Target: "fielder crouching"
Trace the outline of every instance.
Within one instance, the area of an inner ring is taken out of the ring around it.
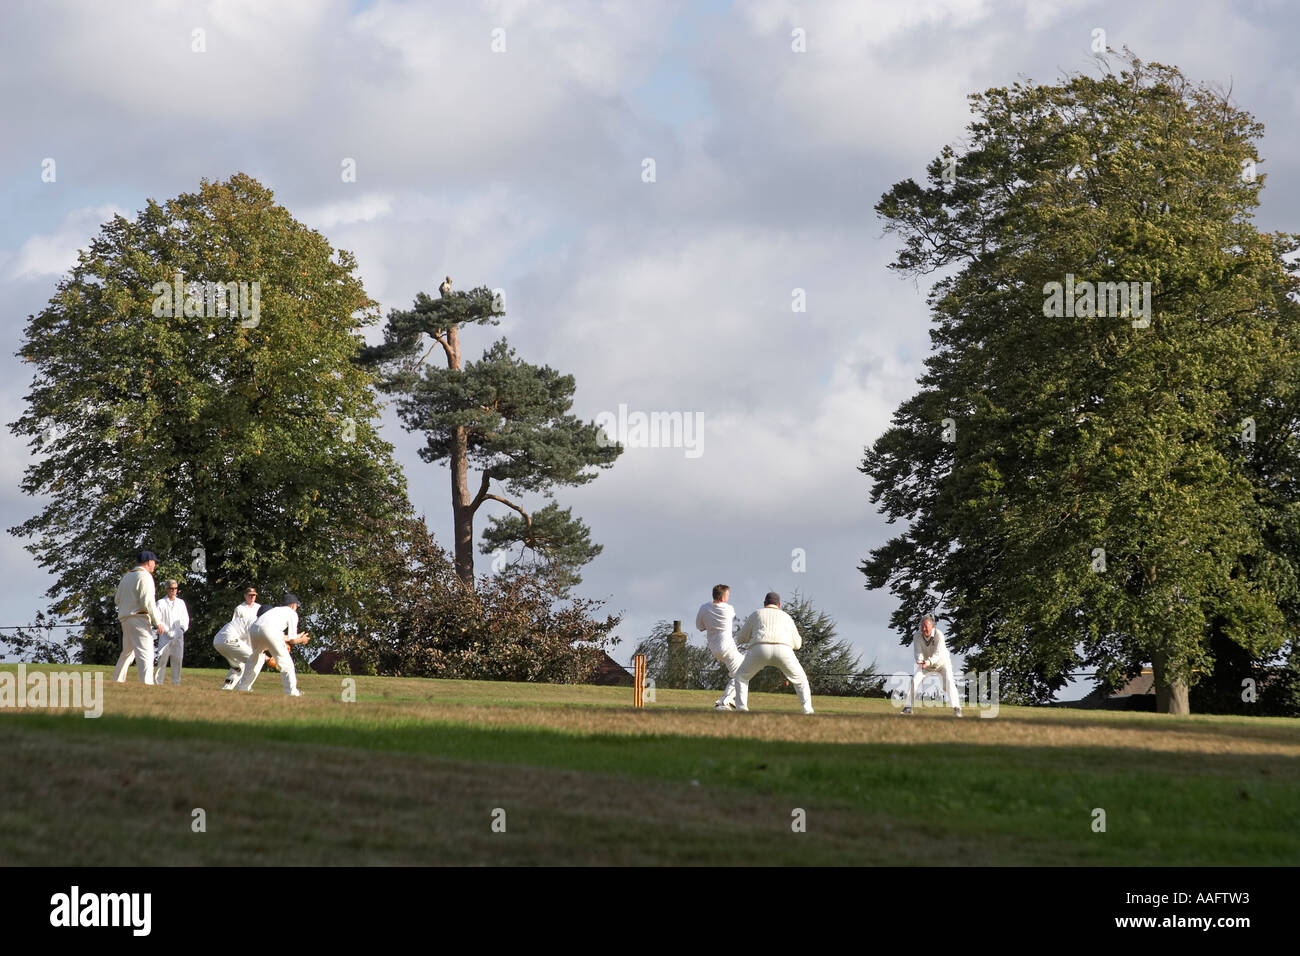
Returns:
[[[301,696],[296,684],[296,674],[289,648],[290,644],[306,644],[309,640],[308,634],[297,632],[299,599],[293,594],[286,594],[281,606],[262,611],[249,628],[249,635],[252,657],[245,665],[237,686],[239,691],[251,691],[253,684],[265,661],[263,651],[271,651],[281,671],[284,693],[291,696]]]
[[[914,636],[913,645],[916,667],[909,691],[907,706],[901,711],[905,715],[912,715],[915,696],[928,672],[940,675],[944,683],[944,691],[956,717],[962,717],[960,702],[953,674],[953,667],[943,633],[935,626],[933,616],[928,614],[923,617],[921,628]]]
[[[237,606],[230,622],[221,628],[214,639],[213,646],[231,665],[222,687],[223,690],[233,690],[243,674],[252,654],[252,649],[249,631],[262,606],[256,602],[257,590],[250,586],[244,591],[244,603]]]

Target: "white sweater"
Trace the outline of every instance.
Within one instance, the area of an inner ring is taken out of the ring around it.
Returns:
[[[281,637],[296,638],[298,633],[298,615],[295,609],[289,606],[278,606],[266,612],[257,618],[250,630],[260,630],[268,634]]]
[[[163,623],[155,599],[155,586],[152,575],[144,566],[137,566],[125,574],[120,581],[115,594],[115,604],[119,618],[126,618],[138,613],[144,614],[152,626],[156,627]]]
[[[246,641],[248,632],[261,605],[255,602],[252,606],[244,602],[237,606],[230,622],[222,628],[214,640],[214,644],[228,641]]]
[[[771,606],[766,606],[750,614],[736,637],[736,644],[778,644],[788,646],[798,651],[802,645],[802,640],[792,619],[788,614],[779,608]]]
[[[936,626],[932,631],[930,638],[926,639],[920,629],[915,633],[912,645],[917,664],[921,665],[927,659],[936,667],[951,668],[951,661],[944,636],[941,630]]]
[[[253,604],[242,603],[237,606],[232,617],[232,623],[241,622],[246,630],[256,618],[258,611],[262,605],[255,601]]]

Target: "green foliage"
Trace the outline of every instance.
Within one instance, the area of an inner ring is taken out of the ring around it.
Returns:
[[[425,358],[441,344],[445,349],[458,348],[459,330],[470,325],[498,325],[503,312],[498,311],[492,291],[483,286],[467,291],[454,291],[449,295],[433,298],[422,292],[418,293],[410,310],[391,310],[383,330],[383,341],[380,345],[366,347],[357,359],[363,365],[384,368],[388,371],[386,387],[393,391],[413,387],[419,378],[419,372]],[[421,354],[424,336],[435,341]],[[457,332],[457,342],[453,343],[448,336]]]
[[[517,546],[521,550],[515,563],[522,566],[537,565],[552,568],[554,583],[565,593],[582,581],[576,569],[592,561],[604,548],[590,542],[590,532],[585,522],[572,516],[572,508],[560,509],[557,503],[552,502],[525,518],[521,515],[492,516],[483,532],[480,549],[484,555],[499,550],[506,552]]]
[[[883,687],[885,678],[877,673],[875,662],[863,667],[859,656],[846,641],[837,639],[835,622],[830,616],[813,605],[809,599],[798,592],[782,607],[793,620],[803,640],[802,648],[796,653],[809,679],[813,693],[822,695],[876,697],[886,696]],[[771,671],[780,679],[779,671]]]
[[[483,553],[520,547],[516,561],[540,561],[555,571],[554,584],[564,592],[581,580],[577,570],[602,550],[591,543],[586,525],[553,502],[532,512],[519,503],[523,495],[541,493],[549,498],[555,485],[577,486],[595,479],[598,469],[610,467],[622,449],[605,443],[601,429],[570,414],[575,387],[574,377],[522,361],[504,339],[495,342],[478,361],[462,362],[461,326],[496,324],[501,314],[491,292],[482,287],[433,299],[421,292],[410,310],[390,312],[382,343],[361,355],[362,364],[383,369],[382,389],[397,396],[396,409],[405,427],[426,436],[419,456],[428,463],[447,462],[451,469],[457,567],[463,581],[473,583],[473,522],[480,507],[491,500],[512,510],[515,514],[492,518],[481,543]],[[424,363],[431,352],[442,347],[447,367]],[[468,468],[479,469],[478,489],[469,486]],[[424,335],[434,342],[423,349]]]
[[[674,662],[670,660],[669,636],[673,631],[671,621],[659,621],[653,626],[650,635],[637,644],[632,656],[642,654],[646,655],[646,674],[658,687],[700,690],[706,689],[721,690],[727,679],[725,668],[715,660],[706,646],[688,642],[682,647],[680,660]]]
[[[872,479],[871,497],[892,522],[903,518],[909,528],[870,553],[862,568],[869,588],[889,587],[900,600],[891,622],[907,641],[922,613],[940,604],[951,614],[954,649],[970,650],[970,667],[1000,670],[1012,696],[1046,701],[1073,670],[1088,666],[1113,685],[1151,660],[1163,692],[1192,683],[1213,664],[1208,641],[1215,622],[1234,643],[1256,655],[1274,652],[1299,624],[1295,472],[1300,401],[1297,283],[1283,259],[1300,248],[1296,236],[1260,234],[1251,221],[1264,177],[1246,175],[1263,128],[1219,93],[1191,84],[1176,69],[1131,59],[1121,73],[1069,77],[1057,86],[1020,85],[974,95],[969,149],[933,160],[926,188],[908,179],[886,192],[876,209],[903,244],[893,268],[912,275],[943,270],[929,298],[936,320],[921,390],[897,409],[892,426],[866,453],[861,470]],[[1079,282],[1151,282],[1153,308],[1148,327],[1135,327],[1133,313],[1053,317],[1045,304],[1049,285],[1068,276]],[[1256,422],[1258,441],[1242,441],[1246,418]],[[956,161],[956,182],[943,181],[948,158]]]
[[[562,604],[547,573],[515,570],[481,578],[472,589],[463,584],[448,554],[434,541],[421,519],[401,521],[384,548],[370,554],[379,571],[377,585],[368,596],[354,629],[325,639],[327,644],[363,665],[363,672],[394,676],[577,683],[587,680],[602,658],[620,618],[595,616],[602,603],[579,598]]]
[[[796,653],[815,695],[884,697],[884,676],[878,675],[874,662],[864,668],[848,643],[836,638],[836,625],[831,617],[814,606],[810,600],[797,593],[782,607],[792,618],[803,640],[802,648]],[[682,650],[682,657],[675,674],[670,660],[668,636],[673,632],[670,622],[659,621],[649,635],[639,643],[632,654],[646,654],[647,675],[655,680],[657,686],[690,689],[722,689],[727,679],[725,667],[715,660],[707,647],[688,642]],[[794,692],[779,669],[769,667],[758,673],[749,684],[753,692]],[[734,630],[738,632],[744,619],[738,619]]]
[[[1221,629],[1216,628],[1212,634],[1209,649],[1215,665],[1190,692],[1191,705],[1197,713],[1300,717],[1300,642],[1294,639],[1278,654],[1256,657],[1226,636]],[[1247,680],[1251,693],[1247,694]]]
[[[177,577],[192,617],[187,663],[217,663],[209,638],[229,618],[246,583],[259,585],[266,601],[292,588],[307,612],[345,613],[371,585],[370,570],[342,545],[353,530],[409,511],[401,472],[374,427],[378,412],[371,373],[357,364],[362,328],[378,318],[355,273],[355,259],[297,221],[257,181],[240,174],[161,204],[151,201],[132,221],[118,215],[103,227],[40,314],[30,318],[20,351],[35,375],[23,415],[9,428],[28,440],[37,461],[26,469],[22,490],[45,501],[42,511],[10,532],[33,540],[26,547],[57,578],[48,593],[52,617],[86,621],[85,654],[102,660],[100,640],[120,648],[121,635],[108,597],[142,545],[160,555],[156,581]],[[192,287],[198,299],[167,303],[154,284],[172,285],[178,273],[186,284],[243,282],[260,290],[259,308],[248,315]]]

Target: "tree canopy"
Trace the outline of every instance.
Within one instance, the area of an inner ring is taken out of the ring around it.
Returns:
[[[861,469],[871,480],[871,501],[908,528],[871,552],[861,567],[870,588],[889,587],[900,599],[891,623],[907,639],[923,612],[941,606],[952,623],[953,644],[975,668],[1003,670],[1002,685],[1024,700],[1046,700],[1080,667],[1113,685],[1151,661],[1163,710],[1186,712],[1188,686],[1212,666],[1211,636],[1220,632],[1255,655],[1276,651],[1297,626],[1297,436],[1300,423],[1300,350],[1296,279],[1287,264],[1298,237],[1258,232],[1252,220],[1265,176],[1257,172],[1260,125],[1222,93],[1187,80],[1177,69],[1129,58],[1119,72],[1068,76],[1056,85],[1019,84],[974,95],[967,147],[947,149],[929,165],[927,185],[901,181],[875,207],[902,244],[893,268],[909,275],[939,274],[929,297],[935,324],[920,390],[897,409],[891,427],[867,450]]]
[[[191,633],[210,633],[229,618],[245,583],[257,584],[268,601],[294,590],[307,613],[327,609],[344,614],[373,583],[370,569],[344,544],[352,531],[408,513],[404,481],[389,446],[375,431],[378,411],[373,374],[358,364],[363,328],[377,320],[377,307],[364,292],[353,257],[298,221],[255,179],[239,174],[160,204],[151,199],[133,220],[119,215],[104,225],[40,314],[30,317],[20,353],[34,371],[25,411],[10,430],[27,438],[37,460],[26,469],[22,490],[45,501],[41,512],[11,530],[56,578],[48,593],[53,617],[115,623],[111,592],[142,546],[159,554],[158,579],[176,577],[191,611]]]

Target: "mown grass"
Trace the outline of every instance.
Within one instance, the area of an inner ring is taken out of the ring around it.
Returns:
[[[788,695],[755,695],[750,715],[712,713],[712,693],[661,691],[643,712],[630,708],[630,689],[359,677],[355,704],[341,700],[342,678],[304,675],[304,698],[287,699],[269,674],[250,696],[218,691],[221,672],[187,670],[183,687],[107,686],[103,718],[88,721],[77,714],[0,710],[0,862],[126,864],[520,863],[1294,865],[1300,861],[1300,720],[1106,713],[1003,707],[995,719],[955,718],[944,708],[902,719],[889,701],[819,698],[816,716],[804,717]],[[493,809],[506,811],[506,833],[491,831]],[[207,832],[192,832],[193,809],[206,812]],[[1094,810],[1106,811],[1106,832],[1093,831]],[[791,830],[796,809],[807,816],[806,833]]]

